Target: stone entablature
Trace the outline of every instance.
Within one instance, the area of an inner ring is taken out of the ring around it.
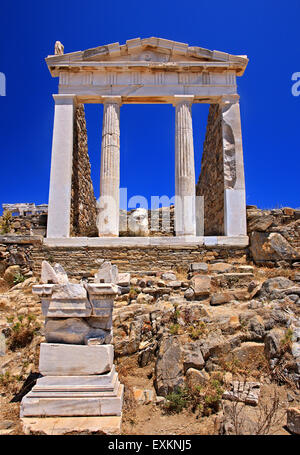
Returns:
[[[236,94],[236,75],[241,76],[246,68],[248,61],[247,56],[237,56],[222,52],[210,50],[160,38],[152,38],[127,40],[123,46],[115,43],[86,50],[62,55],[48,56],[46,61],[52,76],[59,76],[59,94],[77,94],[79,102],[101,102],[100,96],[115,95],[122,96],[122,103],[152,102],[167,102],[172,103],[172,96],[180,94],[191,95],[195,97],[194,102],[208,102],[208,100],[202,100],[203,96],[208,97],[211,101],[225,94]]]
[[[51,75],[59,78],[59,94],[55,95],[55,110],[49,201],[48,238],[68,238],[72,232],[71,215],[71,193],[74,134],[74,116],[80,103],[104,103],[102,138],[98,232],[100,237],[119,237],[120,136],[121,132],[120,117],[121,105],[129,103],[171,103],[175,109],[175,230],[176,236],[188,236],[196,239],[204,234],[199,226],[203,223],[202,202],[196,198],[192,116],[192,104],[197,103],[211,103],[220,105],[222,126],[221,141],[221,151],[223,162],[223,173],[221,180],[224,195],[222,228],[208,235],[246,236],[246,219],[245,190],[239,103],[235,76],[242,76],[248,62],[247,56],[237,56],[217,51],[212,51],[183,43],[151,37],[152,38],[128,40],[123,46],[116,43],[64,55],[62,45],[54,56],[48,56],[46,60]]]

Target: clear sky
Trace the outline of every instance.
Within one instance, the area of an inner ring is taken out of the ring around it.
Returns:
[[[247,54],[250,61],[243,77],[238,78],[241,110],[247,202],[263,208],[286,206],[299,207],[300,133],[300,97],[291,96],[292,74],[300,71],[299,23],[300,1],[256,0],[245,2],[238,0],[193,1],[165,0],[146,2],[134,0],[84,0],[18,1],[1,3],[0,52],[0,71],[6,75],[6,96],[0,96],[0,170],[0,203],[27,202],[46,203],[48,196],[54,105],[52,95],[58,91],[58,79],[50,76],[44,58],[54,52],[54,42],[59,39],[64,45],[66,53],[81,50],[118,41],[122,45],[130,38],[155,36],[234,54]],[[121,187],[128,187],[128,196],[174,195],[174,108],[170,105],[123,105],[121,109]],[[99,197],[102,109],[101,105],[86,105],[89,147],[95,195]],[[193,116],[196,174],[198,179],[208,109],[206,105],[194,105]]]

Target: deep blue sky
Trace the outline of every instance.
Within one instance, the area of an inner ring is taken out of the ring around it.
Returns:
[[[300,121],[300,98],[291,95],[291,75],[300,70],[299,26],[300,1],[256,0],[245,2],[238,0],[200,0],[184,2],[177,0],[143,2],[135,0],[84,0],[52,0],[48,2],[29,0],[2,2],[0,36],[0,72],[6,73],[7,97],[0,97],[0,131],[1,145],[0,202],[47,202],[49,179],[54,106],[52,96],[58,89],[58,79],[50,76],[44,58],[53,52],[55,40],[59,40],[65,45],[65,53],[119,41],[123,45],[128,38],[156,36],[235,54],[247,54],[250,60],[244,76],[238,79],[240,97],[246,181],[247,203],[264,208],[283,206],[299,207]],[[174,195],[174,108],[170,105],[126,105],[121,107],[121,186],[128,187],[128,195],[139,194],[146,195]],[[99,185],[102,115],[102,106],[89,104],[86,108],[89,146],[95,194],[99,197]],[[207,115],[207,105],[195,105],[193,115],[196,173],[198,179]]]

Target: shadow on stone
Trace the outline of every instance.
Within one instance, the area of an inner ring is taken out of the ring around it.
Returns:
[[[42,376],[38,373],[30,373],[29,375],[23,384],[19,392],[14,396],[10,402],[12,403],[15,402],[20,402],[25,395],[29,392],[36,383],[37,379]]]

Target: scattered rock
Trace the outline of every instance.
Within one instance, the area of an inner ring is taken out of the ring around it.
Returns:
[[[210,294],[211,284],[211,278],[208,276],[206,276],[197,275],[193,277],[191,284],[195,294],[195,297],[202,297],[207,296]]]
[[[176,281],[177,279],[176,274],[170,271],[171,272],[166,272],[161,275],[162,280],[169,281]]]
[[[220,263],[211,264],[210,267],[210,272],[213,273],[226,273],[231,271],[233,267],[232,266],[231,264],[225,263],[220,262]]]
[[[206,385],[209,381],[210,379],[210,375],[204,370],[200,371],[194,368],[189,368],[186,373],[186,381],[189,388],[192,388],[198,386],[202,386]]]
[[[210,302],[211,305],[219,305],[231,302],[233,299],[233,295],[227,292],[222,292],[218,293],[212,294]]]
[[[254,261],[258,263],[260,262],[271,261],[286,260],[290,261],[299,259],[300,255],[295,248],[292,247],[288,242],[281,234],[277,233],[271,233],[253,232],[250,237],[250,250],[252,254]]]
[[[12,265],[7,268],[4,273],[3,278],[7,283],[12,284],[13,284],[14,279],[16,274],[17,274],[21,272],[21,269],[19,265]]]
[[[287,426],[290,431],[295,434],[300,435],[300,409],[293,407],[294,408],[289,408],[287,411]]]
[[[133,387],[133,392],[134,398],[137,402],[139,404],[148,404],[154,400],[154,392],[151,390],[144,389],[140,389],[136,387]]]
[[[230,390],[223,393],[223,399],[233,401],[243,402],[246,404],[255,405],[259,404],[258,403],[260,392],[260,382],[251,382],[233,381]]]
[[[118,281],[118,269],[116,265],[112,265],[109,261],[104,261],[101,265],[96,274],[95,275],[95,283],[112,283],[116,284]]]

